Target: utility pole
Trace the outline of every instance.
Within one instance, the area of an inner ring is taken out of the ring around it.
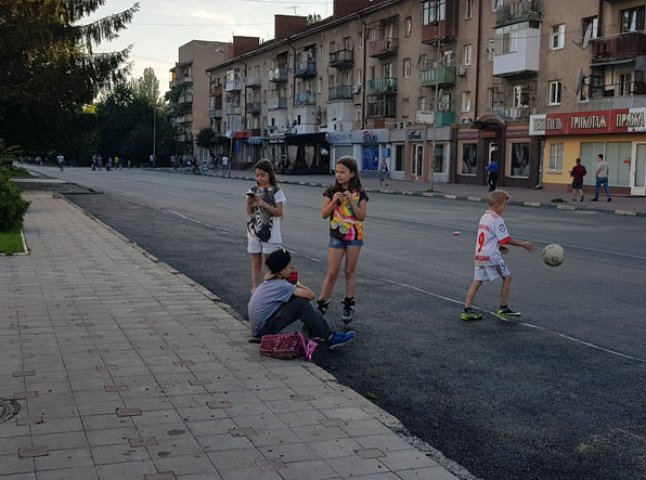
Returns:
[[[156,162],[156,109],[154,104],[153,107],[153,158]]]

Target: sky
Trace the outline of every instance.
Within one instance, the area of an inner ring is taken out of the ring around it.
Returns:
[[[178,59],[178,47],[192,40],[232,41],[233,36],[255,36],[265,40],[273,39],[274,14],[296,15],[320,14],[322,19],[332,14],[333,0],[304,0],[300,1],[278,0],[139,0],[140,8],[127,28],[122,31],[119,38],[111,42],[103,42],[96,49],[97,53],[121,50],[132,44],[131,60],[133,78],[141,77],[145,68],[152,67],[160,83],[160,89],[162,93],[168,89],[169,71]],[[107,0],[106,4],[81,23],[87,23],[132,7],[136,0]]]

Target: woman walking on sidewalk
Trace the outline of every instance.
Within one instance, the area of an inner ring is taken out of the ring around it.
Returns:
[[[368,197],[360,181],[357,163],[353,157],[343,156],[337,162],[335,170],[335,185],[327,188],[323,194],[324,198],[321,212],[322,218],[329,219],[329,230],[328,267],[318,303],[318,310],[324,314],[329,307],[330,298],[333,292],[339,273],[341,264],[345,256],[345,297],[343,301],[343,309],[342,320],[347,326],[352,320],[355,303],[356,281],[356,268],[363,243],[363,232],[362,223],[366,218]]]

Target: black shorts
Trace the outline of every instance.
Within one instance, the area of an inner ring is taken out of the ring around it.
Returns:
[[[583,182],[572,181],[572,188],[575,189],[582,189],[583,187]]]

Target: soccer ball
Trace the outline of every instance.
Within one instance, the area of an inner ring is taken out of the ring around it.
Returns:
[[[562,264],[564,260],[564,249],[560,245],[556,244],[548,244],[543,250],[542,254],[544,263],[549,266],[554,267],[558,266]]]

